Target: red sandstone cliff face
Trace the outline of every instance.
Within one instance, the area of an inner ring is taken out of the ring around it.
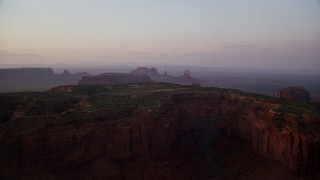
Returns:
[[[277,160],[289,166],[291,170],[299,174],[306,174],[319,172],[320,162],[320,157],[317,155],[320,151],[320,135],[318,129],[319,123],[314,125],[315,129],[304,129],[301,127],[303,123],[311,122],[309,118],[298,117],[288,114],[284,116],[274,111],[276,105],[268,103],[258,102],[253,99],[247,98],[245,99],[237,97],[223,97],[196,95],[191,96],[187,95],[179,95],[177,100],[181,106],[183,112],[188,114],[189,118],[209,121],[214,123],[217,128],[225,135],[246,139],[252,142],[252,148],[258,153],[265,157]]]
[[[102,163],[104,167],[100,167],[107,171],[114,167],[114,172],[127,166],[118,164],[128,162],[129,164],[139,159],[144,158],[151,159],[168,157],[173,150],[173,146],[176,141],[175,117],[177,112],[171,111],[167,113],[165,109],[163,109],[164,116],[156,118],[149,113],[145,113],[143,109],[134,111],[121,109],[117,112],[103,112],[77,117],[87,122],[76,128],[74,120],[60,124],[49,124],[42,127],[28,128],[20,130],[13,127],[1,127],[0,144],[1,144],[0,153],[0,177],[9,178],[17,178],[17,175],[22,177],[43,178],[53,174],[51,178],[66,179],[66,174],[72,178],[80,178],[76,175],[73,177],[70,171],[79,171],[80,166],[90,167],[90,161],[95,165]],[[109,172],[97,178],[116,179],[122,178],[119,173],[114,174]],[[148,174],[145,179],[151,179]],[[95,169],[90,173],[96,173]],[[105,159],[101,163],[100,159]],[[85,168],[84,171],[90,171]],[[58,174],[53,173],[58,172]]]
[[[67,121],[36,125],[31,128],[15,129],[14,124],[0,125],[0,173],[5,177],[27,176],[42,178],[50,175],[54,178],[65,177],[63,172],[67,173],[70,179],[78,177],[69,171],[87,170],[91,177],[102,177],[108,179],[117,179],[122,178],[133,179],[134,172],[124,164],[134,162],[138,166],[142,166],[140,160],[145,159],[156,159],[169,158],[178,148],[185,150],[196,148],[197,144],[197,133],[205,129],[209,130],[206,136],[214,137],[220,133],[225,136],[242,138],[251,141],[253,150],[267,158],[275,159],[289,166],[291,170],[301,174],[313,174],[319,172],[320,162],[320,135],[318,130],[304,129],[300,126],[309,122],[315,122],[313,118],[320,117],[296,117],[289,114],[283,115],[273,111],[277,108],[276,104],[257,101],[253,98],[209,93],[182,93],[172,95],[169,99],[162,101],[158,109],[119,109],[111,112],[103,111],[92,114],[82,114]],[[185,179],[185,176],[170,176],[169,172],[164,172],[158,176],[165,176],[169,179]],[[151,179],[152,171],[150,175],[144,174],[144,178],[136,177],[136,179]],[[191,146],[187,148],[183,142],[187,142]],[[10,121],[18,121],[18,119],[11,119]],[[76,125],[79,119],[81,124]],[[74,102],[75,107],[79,102]],[[24,115],[29,115],[27,110]],[[313,127],[319,127],[318,123]],[[188,171],[197,167],[191,167]],[[102,170],[98,171],[100,165]]]
[[[286,88],[280,89],[277,94],[277,97],[290,99],[300,101],[306,102],[310,102],[310,93],[301,87],[288,87]]]

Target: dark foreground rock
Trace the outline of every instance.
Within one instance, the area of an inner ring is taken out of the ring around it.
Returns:
[[[315,178],[319,177],[320,161],[320,111],[319,104],[307,104],[259,95],[243,93],[239,91],[214,88],[205,88],[159,83],[147,83],[110,86],[63,86],[44,93],[26,93],[4,94],[0,95],[0,115],[1,119],[0,130],[0,177],[6,179],[26,178],[37,179],[71,179],[75,178],[112,179],[204,179],[219,178],[219,172],[225,172],[218,168],[225,167],[219,159],[222,155],[216,145],[218,138],[225,137],[242,140],[251,146],[253,152],[264,158],[278,162],[286,166],[276,165],[284,169],[275,176],[270,175],[265,177],[284,177]],[[269,169],[274,165],[262,160]],[[230,151],[236,152],[230,145]],[[267,171],[265,175],[273,171]]]

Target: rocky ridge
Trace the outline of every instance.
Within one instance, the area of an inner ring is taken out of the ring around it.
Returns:
[[[237,91],[215,88],[204,88],[161,83],[147,83],[110,86],[64,86],[55,88],[48,92],[42,93],[25,93],[1,94],[0,125],[0,159],[0,177],[10,178],[25,177],[37,178],[41,177],[62,178],[78,178],[91,177],[113,179],[149,179],[160,177],[167,179],[184,179],[188,176],[192,179],[209,178],[215,175],[215,152],[208,145],[218,137],[223,136],[243,139],[251,142],[253,151],[266,158],[276,160],[287,166],[300,177],[309,176],[318,177],[320,162],[319,154],[320,150],[320,112],[318,104],[307,104]],[[184,164],[187,160],[197,165],[193,167]]]

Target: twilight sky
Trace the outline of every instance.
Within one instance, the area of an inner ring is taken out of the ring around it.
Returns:
[[[314,0],[163,0],[0,0],[0,64],[26,64],[39,63],[48,64],[63,63],[67,64],[82,63],[114,65],[128,64],[183,65],[191,65],[221,67],[236,67],[295,70],[320,72],[320,0]]]

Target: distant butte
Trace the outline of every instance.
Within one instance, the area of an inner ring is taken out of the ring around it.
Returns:
[[[142,75],[155,76],[159,76],[158,71],[157,69],[152,67],[153,68],[143,67],[140,67],[136,68],[137,69],[131,71],[131,74]]]
[[[301,87],[285,87],[287,88],[280,89],[277,94],[277,97],[282,98],[290,99],[305,102],[310,102],[310,93],[306,90]]]
[[[185,70],[184,73],[183,77],[186,78],[191,78],[191,74],[190,70]]]
[[[172,76],[167,73],[167,71],[160,75],[159,74],[157,69],[153,67],[152,68],[144,67],[139,67],[134,70],[131,71],[131,75],[132,74],[138,75],[136,74],[142,75],[146,75],[150,76],[150,79],[155,82],[166,82],[180,84],[189,85],[193,83],[198,83],[202,81],[191,76],[191,72],[190,70],[186,70],[184,71],[182,76]]]

